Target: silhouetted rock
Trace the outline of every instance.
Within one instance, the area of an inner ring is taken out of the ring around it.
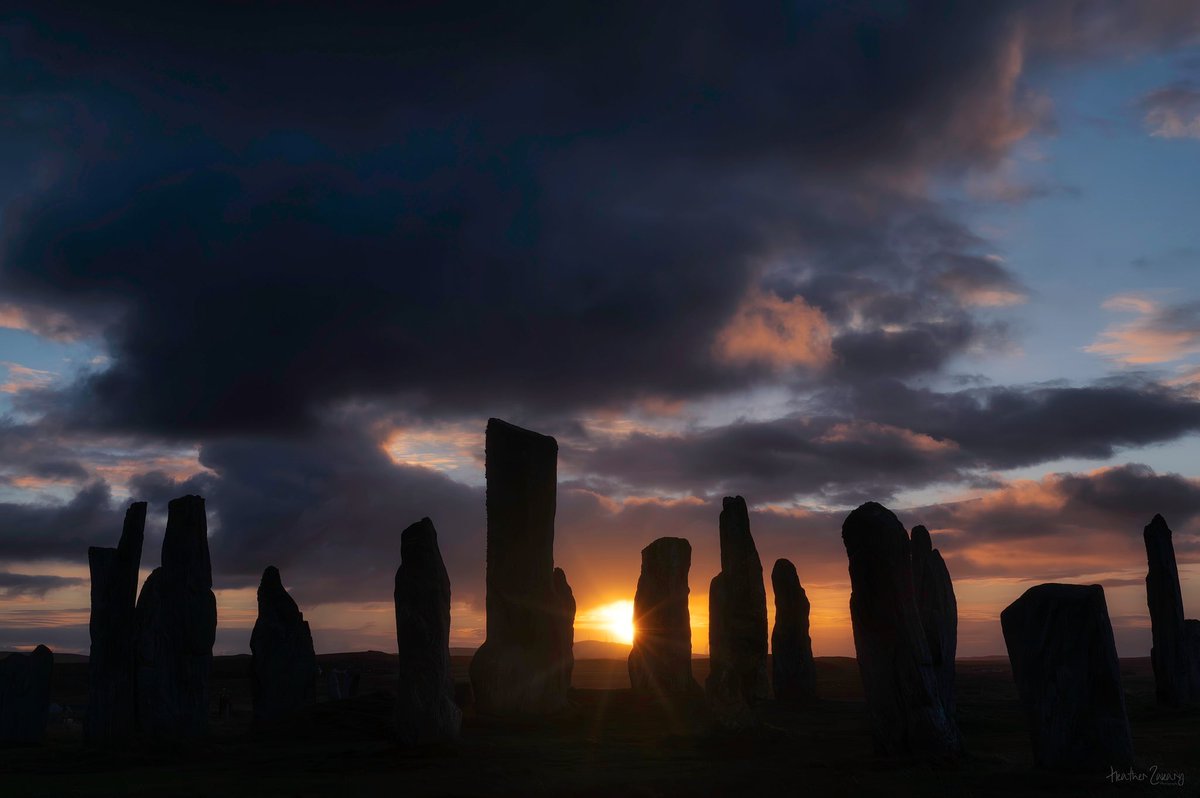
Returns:
[[[776,610],[771,642],[774,693],[778,701],[795,705],[812,701],[816,695],[816,680],[810,633],[810,603],[800,582],[795,566],[786,558],[775,561],[771,576]]]
[[[147,505],[143,502],[134,502],[127,510],[120,539],[117,548],[89,547],[88,554],[91,582],[90,651],[88,667],[89,679],[88,709],[84,726],[85,738],[93,744],[126,739],[136,732],[136,694],[135,611]]]
[[[361,677],[357,670],[346,668],[332,668],[326,674],[327,696],[329,700],[346,700],[357,697]]]
[[[1150,524],[1143,529],[1148,561],[1148,573],[1146,579],[1147,599],[1152,625],[1152,643],[1151,656],[1155,678],[1157,700],[1163,705],[1178,707],[1200,704],[1200,646],[1192,642],[1185,633],[1184,609],[1171,531],[1161,515],[1155,515]]]
[[[641,551],[641,568],[634,599],[634,643],[627,662],[632,689],[650,692],[656,696],[699,693],[699,686],[692,674],[688,576],[691,559],[691,547],[687,539],[664,537],[656,540]]]
[[[401,538],[401,564],[396,572],[394,593],[399,660],[399,689],[397,695],[397,722],[398,736],[402,744],[413,745],[457,739],[461,728],[462,714],[455,702],[455,691],[449,651],[451,585],[438,545],[435,527],[428,517],[403,530]]]
[[[1119,664],[1103,590],[1099,585],[1042,584],[1029,589],[1001,613],[1002,628],[1015,681],[1027,715],[1037,765],[1058,770],[1106,772],[1132,764],[1133,752],[1120,676]]]
[[[0,743],[15,744],[38,744],[44,739],[49,713],[51,677],[54,659],[50,648],[40,645],[30,654],[12,653],[0,661]]]
[[[843,523],[842,534],[848,557],[852,590],[850,606],[857,660],[874,732],[875,749],[881,754],[939,759],[958,756],[963,749],[958,727],[942,702],[941,693],[916,603],[907,532],[892,512],[876,502],[867,502],[849,514]]]
[[[495,419],[489,419],[486,436],[487,569],[486,578],[486,639],[471,661],[470,672],[477,710],[484,714],[547,714],[565,708],[570,671],[574,601],[565,585],[565,576],[556,577],[553,561],[557,444],[553,437],[544,436]]]
[[[276,567],[270,566],[264,570],[257,593],[258,615],[251,636],[252,665],[251,669],[254,721],[260,724],[273,722],[294,715],[315,702],[317,666],[311,631],[296,603],[282,585],[280,573]]]
[[[911,561],[917,607],[944,706],[952,717],[955,713],[954,685],[955,681],[955,660],[957,644],[957,604],[951,578],[940,552],[932,547],[931,535],[924,526],[918,525],[912,529],[911,546]]]
[[[162,565],[148,576],[137,603],[136,620],[138,723],[142,732],[159,742],[199,736],[207,733],[209,717],[209,676],[217,619],[215,597],[213,593],[204,501],[200,496],[186,496],[169,501],[167,526],[162,549]]]
[[[740,497],[725,497],[720,518],[721,571],[711,582],[709,602],[710,673],[704,690],[718,722],[729,728],[743,728],[755,723],[752,709],[755,703],[770,696],[767,669],[767,615],[761,563],[751,533],[745,500]]]

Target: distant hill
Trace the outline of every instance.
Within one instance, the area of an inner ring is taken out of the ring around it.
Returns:
[[[53,652],[55,662],[60,663],[76,663],[88,661],[88,656],[78,654],[61,652]],[[0,651],[0,661],[9,655],[15,653],[30,653],[28,652]]]
[[[631,645],[605,641],[586,640],[575,642],[573,647],[574,655],[577,660],[584,659],[626,659],[631,651]]]

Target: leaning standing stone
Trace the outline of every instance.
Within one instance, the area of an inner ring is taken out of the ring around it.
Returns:
[[[780,702],[795,705],[811,702],[816,696],[816,680],[810,633],[810,603],[800,582],[795,566],[788,559],[778,559],[772,569],[772,583],[776,606],[775,623],[771,639],[771,647],[775,697]]]
[[[436,530],[428,517],[403,530],[401,538],[401,564],[396,574],[394,595],[399,656],[399,687],[397,699],[397,729],[401,743],[407,745],[441,742],[456,739],[460,732],[462,715],[455,701],[449,649],[451,586],[438,544]]]
[[[959,756],[963,747],[957,726],[944,705],[916,604],[907,532],[892,512],[876,502],[868,502],[850,513],[843,524],[842,535],[848,558],[852,590],[850,608],[858,665],[873,726],[876,752],[884,755],[940,759]]]
[[[296,603],[283,586],[277,567],[270,566],[264,570],[257,593],[258,615],[251,637],[252,665],[252,694],[254,719],[257,724],[269,723],[292,716],[315,702],[317,666],[311,631]]]
[[[911,546],[911,557],[915,594],[919,613],[944,706],[952,717],[955,712],[954,686],[957,639],[957,604],[950,575],[940,552],[932,547],[931,535],[924,526],[918,525],[912,529]]]
[[[1096,585],[1042,584],[1029,589],[1001,613],[1001,623],[1015,682],[1026,711],[1037,765],[1057,770],[1106,772],[1132,764],[1133,750],[1113,635],[1102,586]]]

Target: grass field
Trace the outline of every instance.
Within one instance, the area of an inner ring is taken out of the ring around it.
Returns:
[[[86,749],[74,724],[55,724],[44,747],[0,749],[0,796],[149,795],[174,796],[283,795],[295,796],[540,795],[637,796],[987,796],[1200,795],[1200,713],[1157,709],[1148,659],[1122,660],[1122,672],[1140,772],[1148,774],[1145,781],[1112,783],[1108,772],[1067,777],[1033,769],[1026,728],[1006,659],[961,660],[958,669],[959,720],[970,754],[961,764],[941,769],[873,757],[856,665],[848,658],[818,658],[820,703],[799,713],[768,704],[761,709],[766,726],[755,734],[731,735],[713,732],[702,707],[670,712],[630,692],[623,660],[584,660],[576,663],[571,710],[548,720],[503,721],[467,714],[459,744],[415,751],[400,750],[388,738],[395,667],[391,656],[372,652],[318,657],[323,667],[354,667],[363,675],[358,698],[329,702],[320,690],[318,704],[306,719],[265,735],[250,732],[249,657],[220,657],[214,662],[212,695],[228,689],[234,705],[233,719],[214,720],[211,738],[168,753],[133,747],[108,753]],[[86,704],[86,663],[56,665],[53,698],[66,705]],[[1149,772],[1156,766],[1158,773],[1183,773],[1183,788],[1150,784]],[[468,657],[454,657],[456,677],[465,681]],[[695,660],[696,677],[703,681],[708,661]]]

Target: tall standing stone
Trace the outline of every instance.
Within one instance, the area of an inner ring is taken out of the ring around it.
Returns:
[[[252,695],[254,719],[257,724],[271,723],[292,716],[315,702],[317,667],[314,647],[310,628],[297,604],[283,586],[279,570],[272,565],[264,570],[257,593],[258,615],[251,635],[252,667]]]
[[[44,739],[49,713],[51,676],[53,668],[53,655],[50,649],[40,644],[34,651],[28,654],[12,653],[0,661],[0,743],[11,744],[37,744]]]
[[[771,642],[774,695],[778,701],[794,705],[811,702],[816,696],[816,678],[810,633],[810,603],[798,577],[795,566],[787,558],[775,561],[771,576],[776,610]]]
[[[842,535],[848,558],[852,590],[850,608],[858,665],[874,730],[873,738],[878,754],[940,759],[956,757],[962,752],[962,741],[956,724],[941,700],[941,692],[918,611],[914,587],[907,531],[892,512],[876,502],[868,502],[850,513],[843,523]]]
[[[750,531],[746,501],[739,497],[725,497],[719,522],[720,536],[721,570],[712,581],[709,595],[710,673],[705,685],[706,695],[719,723],[730,728],[746,727],[754,723],[752,708],[754,704],[769,697],[770,690],[767,669],[767,614],[761,562]]]
[[[217,622],[216,601],[213,593],[204,499],[190,495],[169,501],[167,526],[162,549],[162,565],[148,576],[136,606],[136,623],[138,723],[141,731],[155,740],[167,741],[195,737],[207,734],[209,718],[209,674]]]
[[[397,696],[397,730],[401,744],[412,745],[441,742],[456,739],[461,729],[462,714],[454,699],[454,687],[449,649],[451,585],[438,545],[435,527],[429,518],[423,518],[403,531],[401,538],[401,563],[396,573],[394,593],[399,661],[399,688]]]
[[[1143,531],[1148,561],[1148,573],[1146,579],[1147,599],[1152,625],[1152,643],[1151,656],[1156,685],[1156,693],[1159,703],[1169,706],[1180,707],[1200,704],[1200,646],[1186,634],[1186,624],[1200,624],[1196,621],[1185,621],[1182,596],[1172,538],[1172,532],[1161,515],[1156,515]]]
[[[957,604],[951,578],[940,552],[932,547],[931,537],[926,527],[919,525],[912,529],[911,544],[911,561],[917,606],[944,706],[952,717],[955,713],[954,685],[955,681],[955,661],[957,645]]]
[[[641,568],[634,599],[633,617],[635,633],[633,647],[628,659],[628,671],[632,688],[659,696],[699,694],[699,686],[692,674],[688,576],[691,562],[691,545],[683,538],[662,537],[652,542],[641,551]]]
[[[1095,585],[1042,584],[1029,589],[1001,613],[1001,623],[1015,682],[1026,711],[1037,765],[1057,770],[1106,772],[1132,764],[1133,750],[1113,634],[1102,587]]]
[[[134,502],[127,509],[120,539],[117,548],[89,547],[88,554],[91,582],[91,599],[88,709],[84,726],[85,738],[92,743],[105,743],[124,739],[136,732],[136,696],[135,611],[147,505],[143,502]]]
[[[470,674],[476,705],[483,714],[549,714],[565,708],[571,664],[574,601],[564,575],[555,576],[553,555],[557,451],[556,440],[496,419],[489,419],[485,444],[487,524],[486,639],[471,661]]]

